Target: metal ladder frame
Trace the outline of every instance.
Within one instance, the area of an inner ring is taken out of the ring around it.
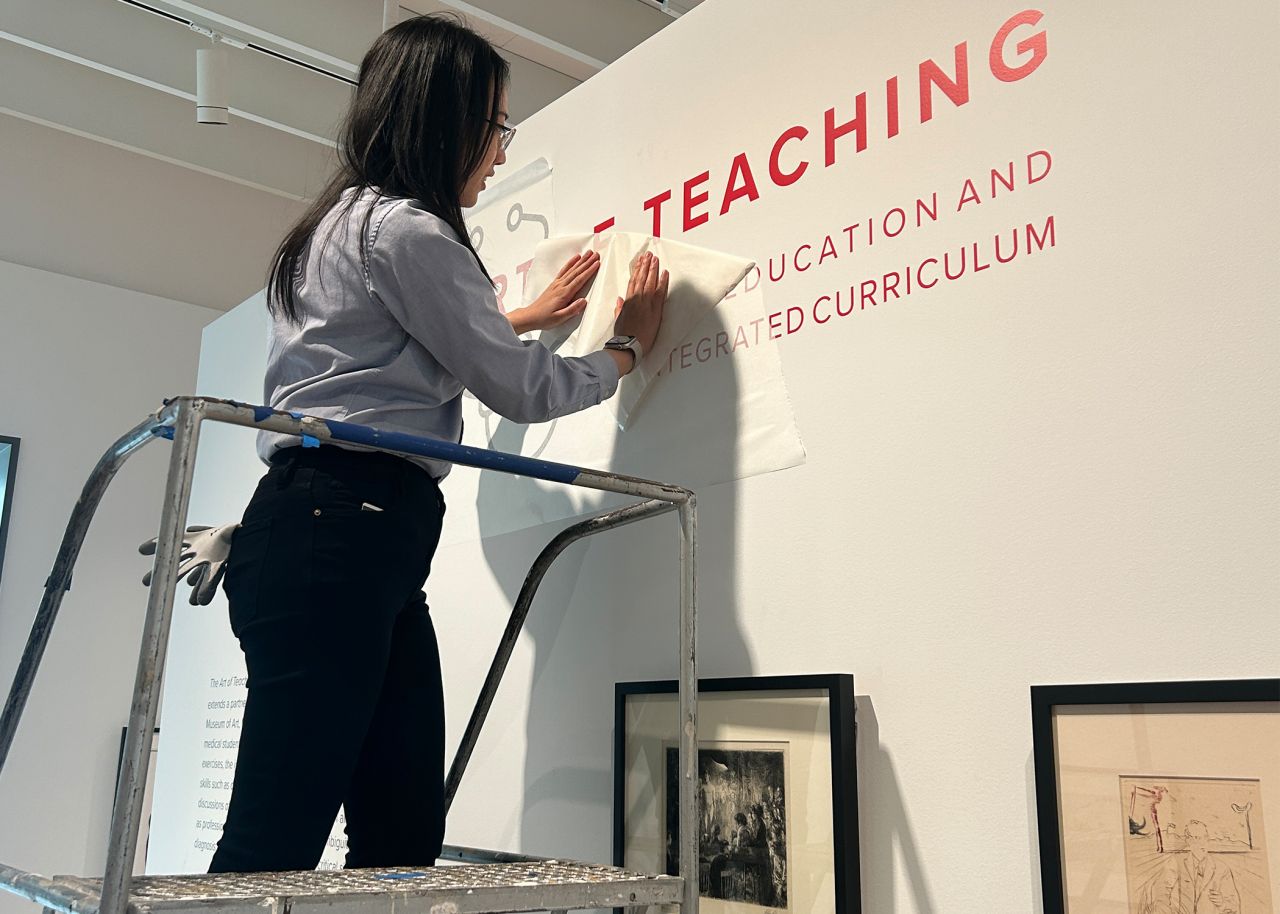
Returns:
[[[680,539],[679,903],[683,913],[697,914],[699,881],[696,811],[697,734],[696,553],[696,507],[694,493],[682,487],[331,420],[211,398],[184,396],[166,401],[162,408],[122,436],[104,453],[93,470],[70,517],[0,721],[0,772],[3,767],[88,527],[106,489],[125,460],[159,436],[173,441],[120,779],[110,827],[105,876],[100,887],[72,877],[52,879],[0,864],[0,887],[69,914],[126,914],[131,904],[132,868],[141,822],[143,791],[150,762],[148,740],[155,723],[201,425],[209,420],[301,437],[304,448],[335,441],[402,455],[421,456],[472,467],[638,497],[644,500],[575,524],[560,533],[540,554],[526,579],[446,781],[446,810],[452,801],[537,588],[548,567],[570,543],[596,533],[672,511],[678,512]],[[529,886],[520,908],[505,906],[491,910],[527,910],[595,906],[600,898],[578,905],[571,892],[548,893],[540,905],[537,886]],[[546,860],[517,854],[449,846],[443,859],[497,864]]]

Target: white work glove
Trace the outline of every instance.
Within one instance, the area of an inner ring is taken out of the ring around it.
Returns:
[[[232,538],[239,524],[231,523],[219,527],[199,526],[188,526],[183,541],[177,580],[190,575],[187,579],[192,588],[190,605],[206,605],[211,602],[225,572],[227,559],[230,553]],[[155,555],[158,540],[154,538],[138,546],[141,555]],[[149,571],[143,577],[143,586],[150,586],[153,572]]]

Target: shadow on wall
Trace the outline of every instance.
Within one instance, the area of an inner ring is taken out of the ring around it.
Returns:
[[[612,745],[613,683],[622,679],[669,679],[678,677],[679,593],[677,527],[673,514],[599,534],[572,546],[553,565],[532,606],[524,629],[534,653],[523,782],[520,850],[530,853],[563,856],[608,863],[611,859]],[[753,666],[739,625],[736,592],[736,486],[730,483],[699,502],[698,560],[700,675],[751,675]],[[737,477],[738,381],[731,359],[700,372],[699,385],[715,385],[714,402],[730,405],[712,415],[670,415],[640,408],[627,431],[617,431],[612,469],[627,474],[645,476],[648,423],[677,422],[682,426],[681,442],[703,460],[711,456],[725,469],[720,479]],[[512,606],[537,551],[555,534],[542,527],[516,535],[487,537],[515,494],[506,476],[482,474],[477,505],[485,559]],[[526,437],[527,427],[502,420],[489,444],[497,450],[518,452]],[[538,494],[548,518],[575,513],[564,489]],[[712,333],[725,329],[716,317],[715,326],[701,325]]]
[[[863,910],[869,912],[888,912],[908,909],[897,904],[895,853],[912,896],[912,909],[921,914],[937,914],[903,800],[901,788],[888,749],[880,743],[878,723],[870,696],[855,696],[857,731],[857,760],[860,820],[859,825],[859,842],[862,852]]]

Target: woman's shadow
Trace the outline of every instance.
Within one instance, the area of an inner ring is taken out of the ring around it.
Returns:
[[[522,639],[533,646],[532,670],[528,682],[503,681],[494,709],[519,688],[529,689],[519,824],[498,837],[526,853],[608,863],[611,859],[613,684],[619,681],[677,678],[679,663],[679,550],[675,513],[596,534],[569,547],[548,572],[529,611]],[[698,499],[698,574],[699,676],[749,676],[754,665],[738,621],[736,579],[738,397],[739,383],[733,358],[711,359],[681,369],[678,355],[673,375],[659,377],[625,429],[615,431],[611,466],[594,468],[695,488]],[[564,489],[534,491],[530,480],[486,472],[480,477],[477,505],[484,557],[511,606],[535,557],[559,530],[583,518]],[[504,519],[513,504],[532,499],[543,518],[573,518],[510,533],[486,534],[486,530],[510,530]],[[530,429],[502,419],[488,446],[518,454]],[[727,330],[718,309],[699,325],[694,340]],[[595,514],[631,500],[609,497]],[[475,758],[486,754],[482,735]],[[533,431],[541,442],[546,429]]]

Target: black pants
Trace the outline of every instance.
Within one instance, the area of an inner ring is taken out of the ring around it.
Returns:
[[[422,589],[439,539],[445,505],[436,482],[423,470],[396,456],[325,448],[282,450],[255,492],[232,544],[225,581],[232,627],[245,654],[249,681],[234,784],[223,834],[210,867],[211,873],[311,869],[317,865],[340,805],[345,807],[349,867],[432,865],[443,839],[444,711],[438,646]]]

